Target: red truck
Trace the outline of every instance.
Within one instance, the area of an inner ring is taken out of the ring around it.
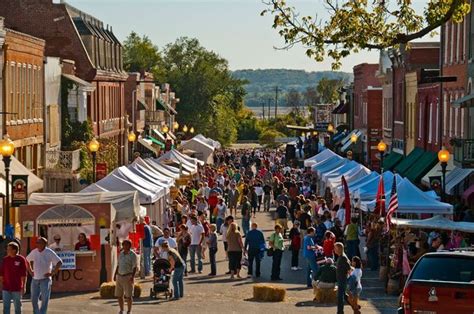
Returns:
[[[420,258],[413,268],[406,282],[402,295],[399,313],[412,314],[447,314],[451,313],[458,314],[474,314],[474,251],[470,251],[456,250],[457,251],[435,252],[426,254]]]

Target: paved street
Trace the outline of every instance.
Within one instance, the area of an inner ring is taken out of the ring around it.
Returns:
[[[313,297],[312,290],[305,287],[305,281],[304,276],[307,270],[295,271],[290,270],[291,254],[287,250],[284,254],[282,265],[282,277],[285,281],[277,283],[287,289],[287,298],[285,302],[279,303],[262,303],[252,301],[252,287],[255,282],[270,282],[271,257],[264,257],[262,268],[262,278],[257,281],[251,279],[241,280],[230,280],[228,275],[223,274],[227,271],[227,264],[223,251],[222,243],[219,243],[218,262],[218,276],[211,278],[205,275],[210,272],[208,262],[205,263],[203,275],[191,275],[185,279],[185,298],[179,301],[153,300],[149,299],[149,290],[151,286],[151,279],[142,281],[143,291],[141,298],[135,300],[134,313],[149,313],[166,310],[167,313],[183,313],[191,310],[195,313],[300,313],[336,313],[336,306],[319,305],[312,302]],[[98,292],[79,295],[54,295],[50,307],[49,313],[75,313],[118,313],[117,301],[113,300],[103,300],[98,298]],[[395,313],[397,298],[385,295],[377,273],[366,271],[363,278],[362,313]],[[272,230],[273,223],[269,213],[259,213],[256,219],[268,238]],[[31,305],[27,300],[24,305],[27,312],[31,312]],[[352,313],[351,309],[346,305],[346,313]],[[300,263],[302,267],[307,266]]]

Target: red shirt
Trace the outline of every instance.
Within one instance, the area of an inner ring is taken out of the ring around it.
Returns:
[[[327,257],[331,257],[333,256],[334,246],[335,240],[331,238],[332,239],[325,239],[323,243],[323,247],[324,255]]]
[[[19,254],[14,257],[7,256],[3,258],[2,268],[0,266],[0,275],[3,276],[3,290],[13,292],[18,292],[22,291],[22,286],[21,277],[26,277],[27,273],[27,263],[25,258]]]

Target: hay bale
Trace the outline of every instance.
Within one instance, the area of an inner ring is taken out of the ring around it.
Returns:
[[[337,288],[319,288],[315,286],[314,287],[314,301],[318,303],[329,304],[336,304],[337,302]]]
[[[100,297],[103,299],[114,299],[115,297],[115,282],[104,282],[100,287],[99,294],[100,292]],[[134,285],[134,291],[133,296],[134,298],[138,298],[141,296],[142,288],[140,284],[136,283]]]
[[[263,284],[257,284],[253,286],[253,296],[254,300],[258,301],[273,302],[280,302],[285,300],[286,294],[286,290],[282,287],[273,285]]]

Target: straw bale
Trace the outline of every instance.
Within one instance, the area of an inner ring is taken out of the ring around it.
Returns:
[[[264,284],[257,284],[253,286],[253,296],[254,300],[258,301],[273,302],[280,302],[285,300],[286,295],[286,291],[283,287],[279,286]]]

